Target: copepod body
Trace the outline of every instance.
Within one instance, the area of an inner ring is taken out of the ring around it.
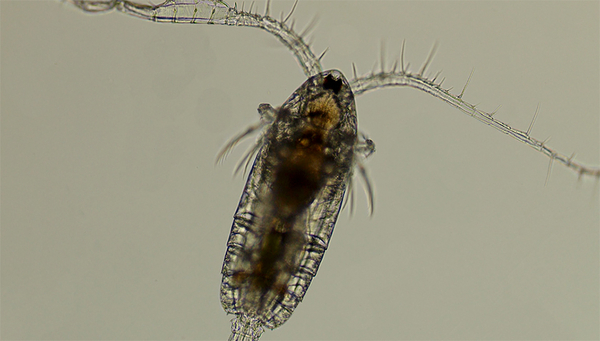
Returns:
[[[303,298],[318,268],[328,244],[341,207],[346,187],[352,176],[357,146],[357,121],[354,96],[346,79],[339,71],[331,70],[316,75],[305,81],[286,101],[280,108],[274,109],[272,121],[259,140],[259,148],[234,217],[222,270],[221,301],[225,312],[238,315],[232,326],[232,340],[239,334],[251,339],[258,338],[264,326],[270,329],[278,327],[286,321]]]

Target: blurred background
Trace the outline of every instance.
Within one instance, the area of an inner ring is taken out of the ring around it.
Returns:
[[[114,340],[119,339],[225,339],[229,334],[231,316],[226,316],[219,303],[220,272],[230,225],[246,178],[231,174],[249,142],[237,148],[223,165],[215,165],[215,155],[230,137],[259,119],[255,109],[261,102],[279,106],[306,79],[293,57],[273,36],[253,28],[158,24],[116,13],[88,15],[61,1],[1,1],[2,186],[1,228],[1,338],[6,339]],[[377,151],[366,163],[376,190],[374,215],[369,218],[366,201],[358,182],[354,216],[342,212],[322,265],[306,296],[285,326],[263,334],[263,340],[372,339],[545,339],[599,339],[599,233],[598,180],[582,178],[556,162],[545,186],[549,159],[429,95],[413,89],[396,88],[366,94],[356,98],[360,128],[376,143]],[[501,106],[495,117],[516,128],[526,130],[539,103],[541,110],[531,134],[554,148],[589,165],[599,166],[599,2],[531,2],[301,1],[293,14],[298,32],[316,16],[319,20],[308,36],[316,55],[329,48],[323,60],[323,69],[338,69],[351,78],[353,61],[362,75],[379,66],[382,40],[388,67],[398,58],[402,41],[406,40],[405,60],[416,73],[436,40],[440,47],[428,71],[431,76],[441,69],[445,85],[458,94],[474,68],[464,99],[489,112]],[[290,11],[292,1],[274,1],[271,14]],[[265,2],[257,1],[254,7],[263,12]]]

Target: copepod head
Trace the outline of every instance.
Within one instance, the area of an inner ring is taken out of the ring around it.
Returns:
[[[342,73],[337,70],[328,70],[311,77],[304,82],[290,97],[282,106],[285,114],[289,114],[299,120],[314,126],[316,128],[327,131],[334,129],[340,129],[343,131],[356,130],[356,113],[355,108],[354,95],[348,82]]]

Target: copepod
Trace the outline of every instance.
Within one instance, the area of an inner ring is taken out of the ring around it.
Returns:
[[[288,15],[277,19],[270,16],[270,0],[267,4],[264,15],[230,5],[221,0],[168,0],[156,5],[124,0],[66,0],[89,14],[113,10],[149,21],[166,23],[219,25],[260,28],[277,39],[294,55],[308,80],[279,108],[275,109],[265,103],[259,106],[261,122],[250,127],[225,147],[225,153],[242,138],[260,128],[266,128],[247,157],[248,162],[257,154],[235,215],[222,270],[221,302],[226,312],[237,315],[232,324],[232,340],[257,340],[265,326],[272,329],[284,324],[304,295],[318,268],[329,242],[354,166],[366,178],[360,160],[374,152],[373,142],[357,134],[354,98],[368,92],[391,87],[409,87],[426,93],[549,157],[548,176],[554,162],[561,163],[579,175],[600,178],[600,168],[587,166],[549,147],[547,141],[533,138],[531,133],[538,111],[534,114],[528,129],[520,130],[500,121],[495,112],[487,112],[466,101],[464,96],[471,74],[460,93],[453,93],[438,80],[439,73],[432,78],[425,74],[434,54],[435,46],[418,72],[412,72],[404,61],[404,41],[401,48],[400,56],[391,69],[386,69],[382,47],[380,71],[360,76],[354,67],[353,78],[348,82],[339,71],[322,72],[321,60],[325,53],[317,56],[304,41],[304,34],[299,34],[287,23],[296,7],[297,0]],[[370,186],[367,180],[367,193],[372,201]]]
[[[374,150],[372,140],[366,140],[362,146],[358,138],[354,95],[345,77],[338,70],[331,70],[309,77],[277,110],[264,103],[259,108],[262,117],[269,125],[258,140],[256,147],[257,153],[236,212],[229,237],[222,270],[221,302],[225,312],[237,315],[232,321],[232,339],[257,339],[262,332],[262,326],[273,329],[283,324],[290,316],[303,297],[317,271],[326,249],[339,213],[346,189],[357,161],[357,153],[371,154]],[[227,149],[240,139],[234,139]]]

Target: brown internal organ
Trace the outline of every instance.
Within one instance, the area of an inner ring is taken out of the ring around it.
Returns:
[[[315,99],[308,103],[306,114],[309,122],[315,127],[323,130],[326,132],[334,128],[339,122],[341,113],[338,105],[331,93],[328,92],[323,95]]]
[[[275,282],[277,273],[275,264],[282,259],[287,232],[279,232],[272,228],[271,228],[265,236],[261,246],[261,249],[258,263],[254,267],[252,275],[253,279],[253,287],[256,289],[264,290],[272,286]]]
[[[324,138],[322,130],[312,129],[307,129],[295,142],[292,150],[288,153],[286,158],[279,164],[275,172],[275,179],[272,187],[273,193],[274,206],[276,210],[275,214],[284,220],[291,220],[310,204],[322,185],[324,158]]]
[[[264,299],[266,294],[274,294],[278,297],[282,297],[287,292],[287,282],[291,274],[295,269],[296,258],[304,245],[302,234],[289,228],[284,231],[275,227],[280,224],[275,221],[268,229],[262,240],[257,261],[253,266],[250,275],[243,280],[250,280],[251,287],[251,291],[258,293]]]

